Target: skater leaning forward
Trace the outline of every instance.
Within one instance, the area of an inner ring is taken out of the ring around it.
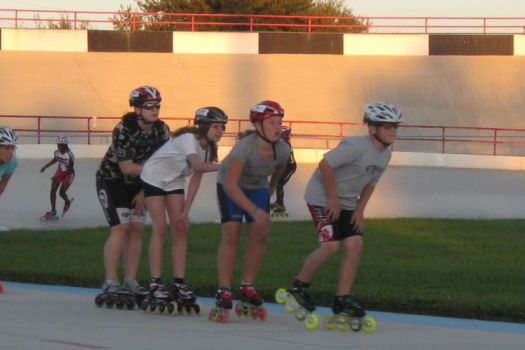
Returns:
[[[147,207],[152,220],[153,232],[149,247],[149,259],[151,278],[149,289],[150,294],[147,303],[142,306],[146,309],[149,304],[149,310],[163,309],[170,301],[175,300],[179,312],[183,310],[200,312],[200,308],[195,302],[195,296],[185,283],[185,269],[187,250],[187,239],[189,224],[189,214],[191,206],[198,190],[204,173],[217,171],[218,167],[217,160],[218,143],[223,136],[228,117],[219,107],[205,107],[197,110],[194,119],[194,126],[181,128],[174,132],[172,138],[153,154],[145,164],[141,175]],[[173,291],[172,296],[167,292],[161,278],[163,245],[167,229],[166,212],[167,212],[173,235],[171,250],[173,269]],[[188,191],[185,197],[185,179],[190,176]]]
[[[391,156],[391,145],[394,141],[398,126],[402,121],[402,113],[394,105],[386,103],[373,103],[366,106],[364,114],[364,121],[368,126],[368,135],[347,137],[334,149],[326,153],[307,185],[305,199],[317,230],[320,246],[309,255],[288,292],[294,296],[298,303],[311,312],[315,309],[309,287],[314,275],[339,248],[343,248],[343,256],[340,265],[339,279],[332,307],[334,314],[360,318],[365,317],[365,312],[350,296],[353,282],[355,278],[363,245],[364,211],[377,183],[389,163]]]
[[[121,289],[117,274],[119,260],[123,255],[124,261],[124,290],[128,290],[136,294],[147,295],[147,291],[137,283],[136,277],[141,251],[145,219],[144,210],[144,196],[139,176],[143,168],[143,164],[170,136],[169,128],[159,117],[161,97],[160,93],[156,88],[149,86],[141,86],[131,91],[128,102],[134,111],[125,114],[114,129],[112,136],[112,143],[105,155],[96,174],[96,187],[99,200],[108,222],[111,228],[109,237],[104,245],[104,261],[106,277],[103,287],[103,293],[110,293]]]
[[[291,152],[285,171],[279,180],[277,184],[276,191],[276,198],[275,202],[271,203],[270,206],[272,217],[288,216],[284,201],[284,187],[288,182],[297,169],[297,164],[294,157],[293,150],[291,143],[291,128],[287,126],[282,126],[281,134],[281,138],[290,146]]]
[[[42,218],[43,221],[57,219],[56,202],[56,193],[60,186],[59,195],[64,201],[62,216],[69,210],[72,200],[67,195],[67,191],[73,182],[75,175],[74,165],[75,161],[74,155],[68,145],[68,140],[66,136],[58,136],[56,139],[57,148],[54,152],[53,158],[39,170],[42,174],[47,168],[58,162],[58,166],[51,180],[50,200],[51,208],[50,212],[46,212]]]
[[[264,101],[251,108],[250,119],[256,129],[241,134],[237,142],[220,166],[217,178],[217,194],[222,226],[222,237],[218,252],[217,264],[219,283],[219,288],[216,295],[216,305],[209,315],[212,320],[225,321],[232,306],[231,284],[237,250],[241,236],[242,222],[244,217],[248,224],[248,243],[244,258],[241,285],[239,290],[240,304],[245,310],[235,310],[250,313],[255,317],[265,318],[265,310],[260,307],[263,302],[253,285],[262,262],[266,246],[266,240],[270,224],[269,207],[269,199],[285,169],[290,155],[290,147],[280,138],[284,109],[275,101]],[[268,176],[272,176],[269,183]]]
[[[17,137],[13,129],[5,126],[0,126],[0,196],[3,193],[11,177],[18,165],[17,158],[15,154]]]

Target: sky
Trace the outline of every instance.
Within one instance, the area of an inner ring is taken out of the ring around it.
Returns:
[[[367,16],[392,16],[396,17],[405,16],[428,17],[442,16],[451,17],[486,17],[490,16],[501,17],[525,17],[525,0],[520,0],[345,0],[346,4],[354,10],[354,15]],[[0,8],[7,9],[33,9],[66,10],[107,11],[116,11],[120,8],[120,4],[134,4],[134,0],[92,0],[88,1],[82,0],[0,0]]]

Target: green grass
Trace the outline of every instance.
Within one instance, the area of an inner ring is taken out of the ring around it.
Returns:
[[[364,250],[353,293],[367,309],[374,310],[525,322],[525,235],[523,231],[525,220],[453,220],[431,219],[367,219]],[[3,279],[11,281],[97,287],[101,285],[104,276],[102,248],[109,232],[107,228],[54,231],[17,230],[0,234],[0,273]],[[275,289],[288,286],[309,253],[318,246],[313,226],[310,222],[283,222],[272,225],[266,258],[257,281],[257,286],[266,300],[272,300]],[[215,224],[196,224],[191,227],[186,279],[199,295],[212,296],[217,287],[216,266],[216,255],[220,237],[220,226]],[[313,287],[316,300],[322,305],[330,305],[338,278],[339,255],[332,258],[315,277]],[[149,228],[144,237],[144,247],[138,279],[144,282],[148,281],[147,249],[150,233]],[[165,253],[164,278],[169,281],[171,275],[168,240]],[[240,267],[238,263],[235,271],[234,286],[240,282]],[[243,252],[241,248],[238,261],[242,260]],[[245,234],[241,246],[247,242]]]

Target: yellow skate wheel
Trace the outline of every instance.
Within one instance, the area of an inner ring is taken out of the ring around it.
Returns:
[[[275,299],[277,303],[281,304],[285,304],[286,302],[287,296],[287,292],[285,288],[279,288],[275,293]]]
[[[328,314],[323,317],[323,321],[325,328],[327,328],[329,330],[334,330],[336,329],[338,325],[336,320],[335,319],[333,314]]]
[[[316,330],[318,326],[318,322],[319,323],[317,315],[313,314],[309,314],[304,321],[305,328],[310,331]]]
[[[295,318],[300,321],[304,321],[306,318],[308,314],[308,311],[307,311],[301,307],[296,309],[294,315],[295,313]]]
[[[363,319],[363,328],[362,328],[365,333],[372,333],[376,330],[377,326],[375,319],[369,316],[365,316]]]

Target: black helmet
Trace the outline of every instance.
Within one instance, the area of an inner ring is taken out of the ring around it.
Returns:
[[[217,107],[204,107],[197,110],[195,114],[194,121],[194,125],[204,124],[219,123],[226,124],[228,121],[228,117],[224,111]]]

